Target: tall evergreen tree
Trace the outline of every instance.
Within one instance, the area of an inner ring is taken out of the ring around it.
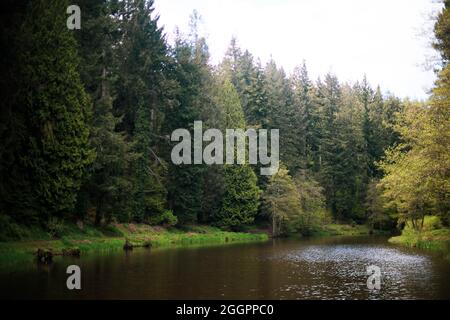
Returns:
[[[294,96],[294,102],[296,111],[297,131],[298,136],[297,147],[299,158],[297,165],[299,169],[313,169],[315,163],[319,162],[317,158],[319,146],[319,118],[317,108],[317,104],[314,100],[314,87],[309,78],[306,64],[304,61],[303,64],[295,69],[291,79],[291,84]]]
[[[77,69],[78,58],[73,33],[66,28],[66,15],[67,1],[57,0],[49,4],[43,1],[30,2],[27,15],[20,30],[21,35],[19,44],[20,52],[18,56],[19,72],[21,79],[18,104],[22,106],[24,121],[23,125],[25,130],[18,157],[20,167],[30,186],[23,190],[23,196],[27,198],[25,211],[36,210],[44,222],[50,215],[60,216],[65,212],[72,209],[76,200],[76,196],[87,170],[94,157],[93,151],[88,144],[89,129],[86,124],[91,112],[91,103],[82,85]]]
[[[227,228],[238,229],[244,225],[252,223],[258,210],[259,200],[259,189],[257,186],[257,179],[255,174],[248,164],[226,164],[223,171],[224,188],[221,208],[216,219],[218,224]],[[225,80],[218,92],[218,103],[220,107],[224,109],[225,119],[225,128],[232,129],[240,129],[245,130],[245,121],[244,116],[237,91],[229,80]]]
[[[173,72],[177,85],[175,97],[178,104],[167,110],[166,115],[167,122],[165,128],[169,134],[174,130],[180,128],[188,129],[191,133],[191,138],[194,139],[193,128],[195,120],[208,120],[210,108],[213,105],[210,100],[211,84],[211,71],[208,63],[209,55],[205,40],[195,29],[198,25],[199,16],[193,13],[190,24],[193,28],[188,39],[184,39],[182,35],[178,34],[173,52],[175,63]],[[205,168],[203,164],[177,165],[172,164],[169,177],[169,204],[181,223],[192,223],[205,218],[203,212],[204,208],[202,204]]]
[[[131,167],[131,176],[134,188],[130,199],[129,210],[135,220],[140,221],[161,214],[164,210],[166,198],[166,191],[162,181],[164,177],[164,164],[158,154],[156,138],[161,130],[162,115],[169,103],[166,98],[167,81],[166,83],[167,47],[162,33],[162,29],[158,27],[158,17],[152,17],[153,9],[153,0],[127,0],[120,3],[118,18],[121,24],[122,36],[120,43],[118,58],[121,63],[119,67],[119,75],[117,93],[117,98],[114,103],[116,114],[122,116],[122,121],[118,127],[119,130],[123,130],[128,134],[128,138],[132,143],[136,158]]]
[[[29,6],[29,0],[21,0],[17,1],[9,0],[3,4],[3,9],[0,14],[0,45],[2,49],[0,60],[0,68],[2,72],[0,79],[0,97],[2,104],[0,111],[0,137],[2,144],[0,151],[0,211],[9,214],[17,220],[24,222],[34,217],[36,219],[36,212],[30,209],[32,202],[29,198],[32,186],[28,179],[26,170],[21,166],[19,161],[25,151],[23,147],[27,135],[26,118],[26,106],[18,102],[20,85],[24,83],[20,76],[19,54],[21,50],[20,44],[21,27]]]
[[[319,163],[321,182],[325,189],[325,193],[327,200],[327,204],[334,214],[336,214],[337,208],[336,200],[337,184],[336,173],[337,175],[336,164],[336,155],[342,152],[342,141],[338,141],[338,132],[339,128],[336,120],[339,107],[341,103],[341,89],[337,78],[333,75],[327,74],[323,83],[319,81],[318,84],[317,99],[319,100],[321,111],[321,116],[320,123],[321,131],[319,155]]]
[[[272,60],[267,63],[265,70],[266,86],[266,91],[268,99],[268,110],[267,114],[268,122],[268,128],[279,129],[280,139],[280,158],[283,163],[295,173],[300,167],[300,163],[298,155],[299,149],[298,142],[301,135],[301,128],[299,114],[295,108],[293,96],[289,81],[283,69],[277,67],[275,61]]]
[[[83,187],[78,199],[77,214],[85,213],[90,206],[95,207],[95,224],[99,225],[104,217],[108,223],[114,216],[123,221],[129,221],[130,217],[125,215],[124,198],[131,190],[131,184],[126,174],[127,168],[131,162],[133,155],[123,133],[115,130],[116,126],[120,123],[120,118],[113,116],[114,81],[117,77],[117,70],[113,66],[117,66],[116,53],[113,48],[117,46],[118,38],[118,23],[114,18],[116,8],[108,0],[87,1],[79,3],[85,13],[83,17],[83,27],[77,34],[81,61],[80,72],[87,91],[90,95],[93,102],[93,114],[91,124],[90,145],[96,150],[96,158],[90,171],[90,177]]]

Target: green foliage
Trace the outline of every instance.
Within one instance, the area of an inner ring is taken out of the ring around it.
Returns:
[[[225,165],[224,172],[224,191],[221,208],[216,220],[219,225],[231,229],[238,229],[245,225],[252,224],[258,210],[260,191],[256,183],[257,177],[248,165]]]
[[[166,171],[166,167],[163,160],[158,156],[158,148],[154,137],[159,135],[161,128],[159,122],[162,118],[164,109],[169,103],[165,96],[165,91],[169,85],[165,79],[166,67],[168,60],[167,47],[162,34],[162,29],[158,27],[158,18],[152,17],[153,9],[153,1],[133,0],[123,1],[118,11],[122,18],[119,22],[123,37],[118,44],[119,48],[117,54],[120,59],[118,77],[117,98],[114,105],[116,113],[121,115],[123,121],[116,127],[124,130],[132,143],[132,150],[136,155],[131,164],[130,177],[133,186],[128,205],[129,214],[136,222],[142,222],[149,216],[162,214],[166,207],[166,196],[167,192],[164,182]]]
[[[50,215],[60,215],[72,209],[76,201],[77,193],[86,174],[86,170],[94,158],[94,153],[88,144],[89,129],[87,123],[91,110],[91,104],[78,75],[78,59],[75,40],[72,33],[67,29],[65,11],[67,7],[67,1],[57,0],[50,7],[42,1],[31,2],[27,8],[27,14],[19,30],[20,36],[15,43],[17,50],[17,75],[20,79],[17,83],[17,94],[12,100],[15,105],[10,116],[17,121],[16,126],[20,137],[10,151],[9,159],[16,159],[4,169],[12,173],[8,175],[12,181],[4,180],[8,184],[2,197],[9,208],[19,220],[25,221],[37,215],[40,221],[46,221]]]
[[[400,117],[396,128],[401,135],[404,142],[386,153],[386,159],[380,165],[385,174],[381,181],[381,186],[383,190],[383,195],[386,200],[386,206],[399,213],[400,221],[410,220],[414,227],[418,230],[422,227],[423,219],[426,214],[440,214],[445,222],[448,218],[449,202],[447,196],[450,189],[448,184],[450,163],[448,159],[449,139],[449,122],[448,117],[436,117],[434,112],[436,107],[432,100],[432,108],[426,108],[418,104],[408,104]]]
[[[173,52],[175,63],[173,74],[177,82],[174,92],[174,96],[177,102],[174,106],[166,111],[166,119],[165,130],[169,136],[172,131],[178,128],[185,128],[189,130],[192,138],[194,121],[203,119],[209,107],[213,105],[210,100],[211,85],[210,68],[207,63],[209,56],[204,38],[200,37],[196,29],[198,16],[193,15],[191,23],[191,37],[187,40],[178,34]],[[177,165],[171,164],[168,179],[168,200],[170,208],[178,218],[180,223],[194,223],[202,219],[202,200],[204,192],[204,178],[205,169],[203,165]],[[170,160],[170,147],[167,151],[167,156]],[[173,142],[169,146],[172,147],[177,143]]]
[[[450,9],[449,11],[450,5],[450,0],[444,0],[444,7],[442,11],[438,16],[437,21],[434,28],[435,38],[435,42],[433,45],[441,54],[442,59],[444,64],[448,63],[450,60]]]
[[[2,214],[0,214],[0,230],[2,231],[0,234],[0,241],[4,241],[19,240],[29,235],[29,232],[25,229],[16,223],[12,221],[12,220],[9,216]]]
[[[237,39],[233,38],[222,62],[219,69],[219,77],[229,79],[238,93],[247,125],[253,127],[266,127],[268,123],[267,113],[268,111],[267,97],[265,85],[265,79],[262,68],[259,64],[255,64],[253,57],[249,51],[242,52],[237,43]]]
[[[347,224],[339,224],[331,223],[322,226],[316,229],[314,233],[319,235],[326,236],[352,236],[367,235],[372,234],[372,232],[367,225]]]
[[[48,2],[23,0],[14,5],[10,15],[3,15],[1,43],[5,58],[0,61],[2,71],[1,90],[0,136],[2,141],[0,152],[0,211],[8,214],[0,219],[3,239],[28,237],[23,225],[48,227],[52,236],[61,236],[70,231],[60,221],[78,220],[95,224],[97,228],[87,228],[82,232],[97,237],[100,227],[107,228],[115,221],[149,223],[153,225],[180,226],[201,223],[215,224],[228,229],[241,229],[255,221],[272,220],[274,236],[294,232],[310,235],[332,220],[358,224],[368,221],[372,228],[391,228],[396,220],[411,222],[419,230],[426,214],[439,216],[444,226],[449,224],[449,142],[450,70],[448,66],[448,0],[435,25],[436,41],[435,46],[441,53],[442,65],[431,99],[426,105],[398,99],[370,86],[366,78],[352,86],[341,82],[331,73],[316,81],[310,80],[305,61],[289,76],[271,59],[264,67],[233,38],[223,60],[217,67],[210,64],[207,42],[200,32],[201,17],[195,11],[191,17],[189,34],[185,36],[177,32],[174,46],[168,45],[151,0],[79,0],[83,11],[82,30],[70,31],[66,28],[66,0]],[[259,165],[174,165],[170,160],[170,152],[175,143],[169,140],[174,129],[185,128],[193,133],[193,122],[203,120],[203,129],[280,129],[280,159],[286,166],[274,177],[260,176]]]
[[[124,174],[137,155],[131,150],[131,146],[126,140],[125,132],[116,132],[116,126],[120,124],[121,119],[113,114],[113,108],[117,71],[114,67],[117,58],[113,46],[117,40],[113,35],[118,23],[113,19],[114,7],[112,3],[104,0],[97,0],[93,1],[87,0],[79,4],[83,9],[83,28],[76,33],[79,46],[80,57],[82,62],[81,75],[86,88],[93,102],[93,114],[91,124],[90,145],[95,149],[96,155],[95,161],[89,171],[90,177],[81,188],[78,198],[76,212],[79,218],[83,218],[90,207],[95,207],[95,224],[100,225],[104,219],[107,224],[115,217],[119,217],[121,212],[125,212],[125,195],[131,192],[131,179]],[[110,33],[108,37],[102,36],[99,30],[106,30]]]
[[[449,3],[445,0],[445,5],[435,25],[436,47],[440,51],[443,61],[443,68],[439,72],[435,87],[428,105],[416,103],[408,103],[399,115],[398,120],[394,127],[404,142],[386,153],[386,159],[379,164],[385,174],[380,183],[383,190],[383,195],[386,199],[386,206],[393,208],[399,213],[401,222],[408,221],[414,230],[418,232],[423,229],[426,215],[438,215],[444,224],[448,226],[450,218],[450,202],[448,196],[450,192],[450,158],[447,153],[450,148],[450,68],[448,64],[450,45],[446,36],[450,30],[449,9]]]
[[[449,256],[450,248],[450,229],[442,226],[442,224],[439,218],[435,216],[425,216],[424,219],[423,228],[418,232],[411,222],[407,222],[400,236],[393,237],[389,239],[389,242],[393,243],[435,251],[441,252],[444,255]]]
[[[265,211],[270,217],[272,221],[272,233],[274,237],[286,234],[294,230],[301,216],[301,205],[296,186],[294,182],[289,174],[288,170],[284,168],[280,168],[277,174],[273,175],[270,179],[266,189],[262,196]]]
[[[296,175],[294,181],[296,186],[301,208],[301,212],[298,223],[295,227],[304,235],[308,235],[313,233],[319,226],[331,223],[325,207],[326,203],[325,197],[323,194],[323,189],[317,181],[309,174],[305,170]]]
[[[217,224],[228,229],[238,229],[253,222],[258,210],[260,190],[257,185],[257,178],[251,167],[246,164],[242,165],[234,164],[226,164],[221,172],[223,176],[223,190],[220,209],[214,219]],[[238,93],[232,83],[226,78],[219,86],[216,96],[217,106],[223,110],[223,118],[222,122],[224,128],[245,130],[245,120]],[[237,157],[234,161],[237,162]]]
[[[175,226],[178,222],[178,220],[176,216],[174,216],[173,212],[169,210],[165,210],[164,212],[157,216],[153,216],[148,219],[149,224],[152,225],[162,225],[168,227]]]
[[[141,224],[121,224],[105,226],[100,229],[95,228],[91,225],[86,225],[81,229],[75,225],[67,223],[64,228],[61,239],[50,239],[44,230],[29,229],[22,227],[23,231],[33,235],[30,239],[21,239],[26,241],[0,243],[0,268],[13,265],[17,267],[21,263],[34,260],[33,253],[39,248],[49,248],[55,253],[60,253],[65,249],[80,248],[82,256],[87,252],[108,252],[112,250],[122,250],[126,239],[133,245],[142,247],[150,244],[154,247],[199,246],[268,241],[268,236],[264,233],[248,233],[228,232],[209,226],[194,226],[186,230],[181,230],[173,228],[167,229],[159,227],[155,228]]]
[[[314,87],[312,82],[310,81],[305,61],[304,60],[302,66],[296,68],[290,80],[293,93],[293,102],[298,111],[294,119],[296,120],[295,125],[297,128],[297,152],[301,157],[297,157],[296,168],[298,170],[317,170],[320,133],[318,107],[314,97]]]
[[[59,238],[62,236],[64,229],[64,222],[56,217],[51,217],[47,223],[46,230],[47,228],[48,233],[51,238]]]
[[[374,179],[369,184],[367,192],[365,206],[366,204],[367,215],[367,219],[370,226],[374,229],[392,229],[395,225],[396,212],[392,210],[388,210],[385,206],[385,201],[383,198],[383,193],[382,186],[378,184],[380,180]]]

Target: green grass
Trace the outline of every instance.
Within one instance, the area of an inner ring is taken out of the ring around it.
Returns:
[[[223,244],[258,241],[268,241],[268,235],[264,233],[250,233],[230,232],[207,226],[196,226],[186,227],[182,230],[174,228],[168,229],[160,227],[152,227],[147,225],[129,224],[119,224],[100,229],[87,225],[81,228],[74,224],[65,224],[61,231],[62,235],[59,239],[53,239],[46,233],[36,228],[23,231],[24,236],[21,241],[6,241],[0,242],[0,262],[2,266],[19,261],[30,261],[38,248],[49,249],[56,253],[60,253],[63,249],[72,248],[79,248],[82,254],[91,251],[104,251],[118,249],[122,249],[126,241],[137,247],[143,246],[160,247]]]
[[[413,229],[409,222],[407,223],[400,236],[393,237],[389,239],[391,243],[435,251],[440,252],[447,258],[450,259],[450,228],[443,228],[438,217],[432,216],[426,216],[424,222],[423,228],[420,232]]]
[[[334,224],[329,224],[322,226],[318,229],[313,232],[313,236],[351,236],[368,235],[373,233],[367,225],[360,225],[356,224],[352,225],[348,224],[340,224],[332,223]],[[380,232],[374,232],[378,234]]]
[[[150,243],[152,247],[179,246],[206,244],[220,244],[237,242],[260,241],[264,241],[268,239],[267,234],[261,234],[231,232],[223,231],[217,228],[205,226],[194,226],[184,230],[173,229],[167,230],[165,229],[156,231],[142,230],[143,229],[133,232],[128,232],[126,238],[135,246],[144,246]],[[141,226],[141,228],[146,228],[146,226]]]

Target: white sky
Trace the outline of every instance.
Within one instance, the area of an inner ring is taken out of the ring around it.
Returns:
[[[221,60],[233,35],[237,37],[240,47],[248,50],[264,64],[271,57],[289,73],[305,58],[312,80],[330,71],[337,75],[341,81],[354,82],[361,79],[365,72],[372,86],[380,85],[384,92],[390,91],[401,97],[425,98],[435,79],[434,73],[424,67],[428,57],[434,54],[429,45],[432,34],[432,22],[429,16],[441,6],[433,0],[223,0],[155,0],[155,12],[160,15],[160,25],[164,25],[169,41],[177,25],[184,32],[188,32],[189,15],[196,9],[202,17],[203,23],[202,30],[207,39],[211,55],[211,62],[215,64]]]

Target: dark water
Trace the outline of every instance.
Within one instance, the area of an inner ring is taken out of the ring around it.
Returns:
[[[1,298],[37,298],[126,299],[136,298],[143,299],[351,299],[450,299],[450,262],[434,254],[390,245],[385,238],[358,237],[354,238],[325,238],[309,240],[279,240],[259,243],[197,248],[157,249],[141,249],[130,252],[118,251],[102,254],[90,254],[79,258],[58,258],[52,265],[45,266],[34,264],[17,266],[0,272]],[[66,287],[66,267],[74,263],[81,267],[82,290],[69,291]],[[366,268],[370,265],[381,267],[381,290],[368,290]]]

